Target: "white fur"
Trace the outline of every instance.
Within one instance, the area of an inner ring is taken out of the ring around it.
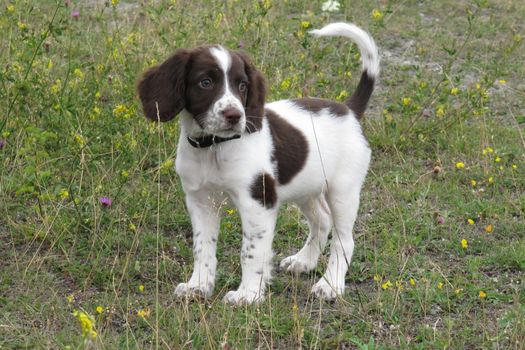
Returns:
[[[273,111],[304,134],[309,150],[305,164],[301,171],[286,185],[278,185],[276,189],[278,202],[270,210],[251,197],[251,187],[255,178],[262,173],[275,174],[275,165],[271,158],[274,147],[267,118],[263,120],[261,131],[203,149],[193,148],[185,138],[197,134],[198,128],[192,116],[185,110],[181,115],[181,135],[178,146],[176,166],[185,193],[194,233],[194,269],[190,280],[177,286],[175,293],[179,295],[198,293],[208,296],[213,293],[217,262],[215,257],[220,218],[219,207],[228,197],[238,209],[242,221],[243,237],[241,255],[242,279],[239,288],[226,294],[223,300],[233,304],[252,303],[262,299],[271,277],[273,235],[279,205],[288,202],[296,202],[307,218],[310,232],[305,245],[298,253],[282,260],[281,267],[292,272],[307,272],[314,268],[326,244],[329,232],[333,226],[329,260],[325,274],[312,288],[313,294],[326,299],[332,299],[344,292],[346,275],[354,249],[352,232],[359,205],[359,196],[370,162],[371,152],[361,130],[360,125],[351,111],[345,116],[333,116],[327,108],[314,116],[288,99],[267,104],[266,108]],[[335,24],[318,31],[317,35],[341,35],[349,37],[357,42],[363,54],[364,67],[373,75],[379,72],[377,49],[371,38],[363,31],[352,25]],[[223,70],[228,72],[228,51],[218,49],[213,52]],[[227,89],[222,99],[229,99]]]
[[[365,31],[351,23],[332,23],[318,30],[311,30],[309,33],[316,36],[341,36],[349,38],[356,43],[361,53],[363,65],[363,69],[366,70],[371,77],[375,78],[379,75],[380,65],[380,59],[376,44],[371,36]]]
[[[232,61],[229,52],[221,46],[220,46],[210,48],[210,52],[217,62],[224,75],[224,91],[221,97],[214,103],[211,112],[213,117],[206,118],[206,123],[205,128],[208,133],[226,137],[241,133],[246,128],[246,119],[242,102],[232,93],[227,76],[231,66]],[[229,108],[234,108],[240,113],[241,117],[239,121],[230,132],[223,132],[229,126],[222,113]]]

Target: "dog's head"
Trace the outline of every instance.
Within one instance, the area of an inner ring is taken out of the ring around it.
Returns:
[[[138,91],[146,117],[152,120],[169,121],[184,109],[191,115],[205,134],[213,134],[218,136],[227,137],[245,132],[253,132],[261,128],[266,90],[264,77],[254,66],[245,54],[228,50],[220,46],[203,46],[191,50],[181,49],[161,64],[146,71],[138,84]]]

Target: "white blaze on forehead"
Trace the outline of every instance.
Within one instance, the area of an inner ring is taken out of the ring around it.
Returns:
[[[210,52],[212,55],[216,60],[219,66],[223,71],[226,74],[229,70],[231,66],[231,57],[228,51],[221,46],[217,46],[219,47],[214,47],[210,48]]]

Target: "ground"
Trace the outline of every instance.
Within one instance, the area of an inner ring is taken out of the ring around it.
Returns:
[[[177,349],[183,348],[460,349],[521,349],[525,340],[525,141],[524,1],[403,1],[341,2],[338,10],[323,13],[321,1],[57,1],[2,1],[0,25],[3,34],[0,44],[0,286],[0,348]],[[234,208],[224,206],[218,252],[218,280],[214,295],[208,300],[178,300],[173,295],[174,287],[192,272],[191,229],[178,178],[172,169],[178,134],[178,122],[156,125],[142,116],[134,85],[143,70],[165,58],[177,48],[215,42],[247,51],[268,79],[270,100],[303,96],[314,96],[341,100],[353,91],[359,76],[359,57],[354,46],[342,39],[312,39],[306,31],[334,21],[351,21],[371,32],[380,49],[383,64],[380,80],[362,124],[374,156],[363,192],[355,233],[356,247],[344,297],[334,302],[322,302],[310,296],[309,290],[321,274],[327,257],[311,275],[291,276],[277,269],[279,260],[297,251],[306,237],[306,224],[294,206],[282,207],[276,230],[274,279],[267,300],[259,305],[236,308],[221,303],[222,296],[240,283],[240,221]]]

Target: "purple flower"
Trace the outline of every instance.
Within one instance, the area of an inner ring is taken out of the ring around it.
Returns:
[[[108,207],[112,205],[112,200],[108,197],[103,196],[105,197],[99,197],[99,201],[103,207]]]
[[[81,15],[80,14],[78,10],[75,10],[71,12],[71,17],[73,18],[77,18]]]
[[[438,215],[436,219],[436,223],[439,225],[444,225],[445,223],[445,218],[443,216],[439,215]]]
[[[2,149],[7,143],[7,141],[6,140],[0,139],[0,149]]]

